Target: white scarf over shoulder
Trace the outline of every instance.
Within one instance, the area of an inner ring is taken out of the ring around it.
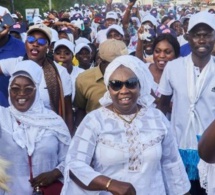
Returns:
[[[195,78],[194,66],[191,55],[190,54],[186,60],[187,74],[187,85],[188,95],[190,103],[189,110],[189,117],[187,126],[185,132],[183,133],[179,143],[179,148],[184,150],[188,149],[197,150],[198,143],[197,136],[201,136],[206,128],[202,124],[200,119],[199,114],[196,109],[196,105],[199,100],[204,89],[208,83],[212,76],[211,74],[215,72],[213,71],[214,67],[214,62],[212,57],[205,67],[203,69],[198,79]]]

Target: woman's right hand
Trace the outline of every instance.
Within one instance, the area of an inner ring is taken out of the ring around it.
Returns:
[[[136,195],[136,191],[135,189],[131,183],[123,182],[115,180],[112,180],[108,188],[108,191],[112,193],[114,195]]]

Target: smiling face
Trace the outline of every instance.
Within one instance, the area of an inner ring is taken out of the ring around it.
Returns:
[[[153,53],[153,43],[154,39],[152,39],[149,41],[144,40],[143,42],[144,44],[143,43],[143,48],[144,52],[148,55],[152,55]]]
[[[31,107],[34,102],[36,94],[35,86],[33,82],[28,78],[23,76],[17,76],[12,82],[10,86],[10,90],[9,91],[10,95],[10,99],[12,104],[18,111],[23,112],[27,111]]]
[[[215,43],[215,33],[212,28],[205,24],[198,24],[200,25],[196,25],[189,33],[187,37],[190,44],[193,55],[199,58],[211,57],[210,56],[212,51]]]
[[[137,110],[137,100],[139,96],[140,90],[139,82],[134,89],[125,88],[127,87],[124,84],[123,86],[120,90],[116,91],[114,91],[109,85],[109,90],[111,98],[113,102],[113,106],[117,113],[126,115],[127,114],[131,114],[136,112]],[[132,78],[137,78],[137,77],[132,70],[124,66],[119,66],[110,77],[109,81],[113,81],[115,80],[124,82],[127,81]]]
[[[155,47],[153,55],[155,65],[156,65],[158,69],[163,70],[167,63],[167,62],[172,60],[175,59],[175,52],[173,47],[167,40],[163,40],[159,42],[158,43]]]
[[[38,44],[38,41],[36,41],[32,43],[30,43],[26,40],[25,44],[27,55],[30,60],[32,60],[40,65],[42,65],[43,62],[46,56],[47,50],[49,45],[48,44],[48,39],[45,34],[39,31],[34,31],[28,35],[35,37],[36,39],[43,38],[47,40],[47,43],[44,45],[42,45]]]

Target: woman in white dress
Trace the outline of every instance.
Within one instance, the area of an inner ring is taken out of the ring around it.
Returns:
[[[100,102],[102,107],[89,113],[80,124],[72,141],[66,157],[65,180],[62,195],[74,194],[79,195],[106,195],[110,194],[133,195],[166,195],[164,194],[179,195],[186,194],[190,188],[190,184],[181,159],[174,139],[169,129],[169,123],[163,114],[157,109],[152,106],[154,99],[150,94],[153,81],[153,78],[148,69],[141,60],[133,56],[125,55],[117,58],[110,63],[105,71],[104,80],[107,90]]]
[[[34,62],[30,60],[26,60],[17,64],[15,70],[12,74],[9,85],[9,101],[10,105],[8,108],[0,107],[0,155],[5,159],[11,163],[7,173],[11,178],[7,184],[10,191],[4,193],[4,195],[31,195],[35,187],[40,186],[48,186],[58,180],[63,180],[63,173],[66,153],[71,140],[68,129],[62,118],[53,111],[45,108],[39,94],[39,87],[42,77],[42,69]],[[31,179],[30,175],[30,170],[32,170],[33,176]],[[32,169],[30,165],[30,157],[32,164]]]

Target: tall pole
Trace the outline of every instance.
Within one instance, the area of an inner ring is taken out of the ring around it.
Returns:
[[[49,10],[53,9],[52,8],[52,0],[49,0]]]
[[[10,0],[11,8],[11,13],[14,13],[14,0]]]

